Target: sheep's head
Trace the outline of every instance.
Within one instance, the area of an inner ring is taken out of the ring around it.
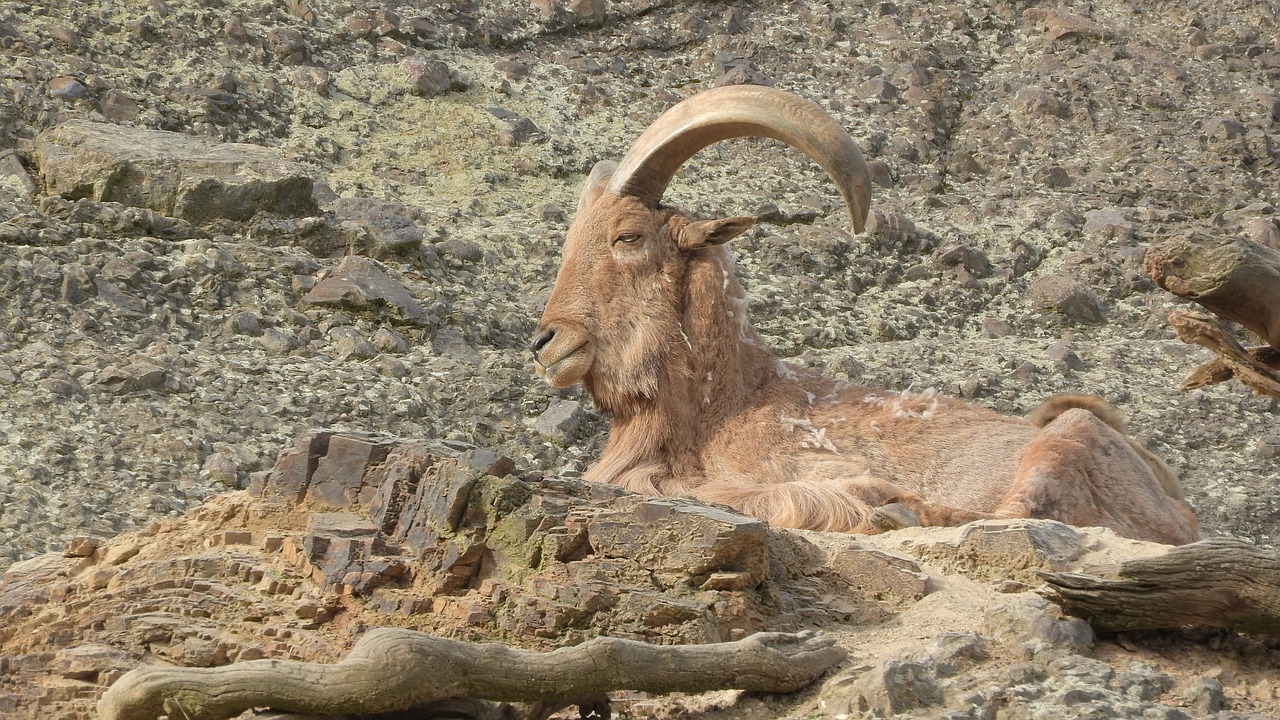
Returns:
[[[825,168],[840,189],[855,231],[862,231],[869,202],[869,176],[861,155],[846,131],[815,104],[780,90],[756,86],[732,86],[704,92],[675,105],[644,132],[620,163],[598,162],[582,190],[576,215],[565,242],[560,272],[531,345],[539,374],[554,387],[566,387],[582,379],[599,402],[602,394],[618,397],[653,397],[665,356],[681,342],[679,316],[685,301],[682,296],[685,267],[694,257],[733,238],[754,224],[754,218],[745,217],[700,221],[660,204],[664,189],[681,165],[699,150],[719,140],[741,136],[768,136],[798,147]]]

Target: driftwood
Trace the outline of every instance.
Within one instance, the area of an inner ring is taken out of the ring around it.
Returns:
[[[1147,251],[1145,269],[1159,286],[1178,296],[1194,301],[1221,318],[1241,325],[1263,338],[1271,347],[1245,349],[1210,318],[1195,313],[1175,312],[1168,318],[1182,340],[1206,347],[1218,354],[1218,359],[1194,370],[1182,384],[1184,390],[1235,378],[1258,393],[1280,398],[1280,252],[1246,238],[1225,238],[1194,235],[1170,240]]]
[[[1181,340],[1208,348],[1217,354],[1218,358],[1193,370],[1180,386],[1184,391],[1234,378],[1260,394],[1280,399],[1280,351],[1270,347],[1246,348],[1229,336],[1216,319],[1202,313],[1187,311],[1173,311],[1167,319]]]
[[[1280,634],[1280,556],[1275,549],[1260,547],[1238,539],[1214,538],[1174,548],[1163,555],[1123,562],[1113,577],[1099,577],[1077,573],[1041,573],[1049,586],[1048,595],[1069,614],[1088,620],[1098,630],[1145,630],[1200,625],[1253,633]]]
[[[597,638],[582,644],[546,652],[526,651],[499,644],[460,642],[409,630],[385,628],[368,631],[342,660],[332,665],[261,659],[214,668],[140,667],[121,677],[103,696],[98,707],[101,720],[154,720],[162,715],[183,720],[221,720],[255,707],[308,716],[380,718],[543,718],[569,705],[578,704],[584,717],[609,717],[607,691],[627,689],[659,693],[737,689],[786,693],[805,687],[845,656],[832,639],[812,633],[759,633],[736,642],[666,647],[615,638]]]

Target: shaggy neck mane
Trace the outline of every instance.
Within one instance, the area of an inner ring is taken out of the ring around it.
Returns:
[[[666,331],[666,350],[657,354],[657,391],[652,397],[618,397],[597,378],[587,378],[586,387],[599,408],[608,414],[612,423],[607,444],[597,464],[585,475],[588,480],[615,483],[639,492],[662,495],[682,492],[687,486],[665,482],[672,477],[695,479],[703,475],[698,450],[724,420],[740,413],[743,408],[760,401],[761,390],[767,383],[782,382],[777,373],[778,360],[746,318],[746,294],[737,278],[731,253],[722,246],[695,251],[684,265],[683,278],[673,278],[682,295],[677,318]]]

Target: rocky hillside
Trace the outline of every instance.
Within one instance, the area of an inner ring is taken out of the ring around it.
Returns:
[[[343,428],[489,448],[511,458],[518,472],[571,481],[598,453],[605,426],[579,390],[551,391],[533,380],[526,344],[550,286],[582,176],[597,159],[617,158],[652,119],[680,98],[721,83],[766,83],[813,98],[846,125],[870,161],[877,189],[868,233],[849,236],[838,197],[820,169],[773,142],[731,141],[706,150],[687,165],[666,198],[703,215],[757,214],[763,222],[735,243],[755,322],[782,354],[845,379],[896,389],[935,389],[1018,415],[1057,391],[1102,393],[1126,414],[1133,434],[1177,468],[1206,531],[1274,543],[1280,532],[1280,438],[1275,403],[1228,384],[1182,393],[1177,383],[1208,354],[1175,340],[1163,318],[1178,303],[1143,274],[1143,249],[1170,234],[1245,235],[1280,249],[1280,32],[1275,4],[1241,0],[1202,3],[1144,0],[1081,2],[672,2],[668,0],[530,0],[340,3],[227,0],[60,0],[0,5],[0,570],[82,536],[105,537],[178,518],[213,494],[244,487],[310,428]]]

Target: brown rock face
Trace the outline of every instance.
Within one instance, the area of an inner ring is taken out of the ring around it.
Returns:
[[[366,433],[319,430],[306,433],[272,470],[254,475],[249,490],[216,497],[181,521],[158,523],[141,534],[104,541],[83,537],[67,550],[13,565],[0,582],[0,707],[49,712],[48,717],[83,717],[106,685],[149,653],[175,664],[203,667],[265,657],[329,661],[342,653],[365,627],[404,624],[466,639],[503,640],[528,645],[562,644],[603,634],[666,643],[721,641],[759,630],[780,610],[767,591],[769,557],[784,558],[792,546],[757,520],[685,501],[653,501],[609,487],[517,477],[511,460],[490,451],[451,443],[403,440]],[[56,618],[40,608],[61,607]]]

